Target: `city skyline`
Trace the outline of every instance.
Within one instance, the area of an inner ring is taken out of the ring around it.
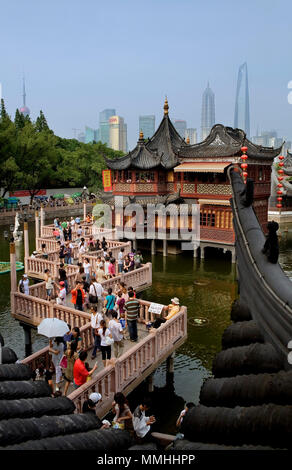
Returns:
[[[134,1],[114,2],[101,8],[96,2],[87,0],[87,8],[82,8],[80,2],[64,0],[61,4],[53,0],[47,5],[33,0],[27,4],[13,0],[1,8],[6,20],[2,26],[0,34],[2,38],[1,73],[2,92],[8,112],[12,117],[22,101],[19,86],[24,71],[26,79],[27,102],[33,119],[43,110],[49,124],[56,134],[68,138],[73,138],[73,128],[84,129],[85,125],[94,129],[98,127],[98,111],[114,106],[128,124],[129,147],[133,149],[139,134],[139,115],[155,115],[158,123],[162,115],[161,105],[166,94],[169,99],[171,120],[181,116],[193,128],[200,129],[201,96],[208,80],[216,95],[216,122],[234,127],[234,111],[238,65],[247,62],[249,71],[250,104],[252,113],[250,135],[255,135],[257,124],[263,129],[277,129],[278,135],[291,140],[292,107],[288,102],[288,84],[292,79],[289,61],[292,33],[289,22],[292,5],[287,1],[280,1],[281,8],[269,0],[238,4],[236,12],[230,1],[217,2],[211,1],[203,4],[182,0],[179,4],[170,0],[165,9],[165,0],[141,2],[141,8],[145,5],[141,17]],[[244,33],[234,36],[230,25],[234,24],[243,29],[239,18],[245,18],[251,9],[248,39]],[[274,17],[281,15],[281,35],[274,28]],[[111,18],[111,26],[115,31],[114,37],[108,35],[107,18]],[[218,36],[218,22],[224,32]],[[200,20],[194,29],[194,17]],[[164,31],[164,41],[161,36],[161,27]],[[132,41],[135,34],[140,41]]]

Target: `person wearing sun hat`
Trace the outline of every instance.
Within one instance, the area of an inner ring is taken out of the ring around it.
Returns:
[[[171,304],[166,307],[165,310],[166,310],[168,314],[165,318],[167,320],[171,319],[171,318],[179,312],[180,308],[180,303],[178,298],[176,297],[175,297],[171,299]]]

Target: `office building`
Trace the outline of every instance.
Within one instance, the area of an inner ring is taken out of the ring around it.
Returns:
[[[205,140],[215,123],[215,96],[209,85],[209,81],[203,94],[202,101],[201,124],[201,140]]]
[[[144,116],[139,116],[139,131],[142,131],[145,139],[152,137],[155,131],[155,115],[142,115]]]
[[[118,150],[123,152],[127,152],[127,126],[124,122],[124,119],[121,117],[116,115],[109,118],[109,147],[115,150]]]
[[[179,134],[183,139],[185,138],[185,134],[187,127],[187,122],[184,120],[180,120],[176,119],[178,120],[174,120],[174,126],[177,131]]]
[[[239,68],[237,83],[235,105],[234,124],[234,128],[238,128],[244,130],[248,138],[250,134],[250,122],[249,99],[248,77],[247,64],[243,63]]]
[[[189,138],[189,144],[192,145],[197,143],[197,129],[195,128],[187,128],[185,132],[185,140],[187,141]]]
[[[116,110],[114,109],[106,109],[99,113],[99,129],[100,133],[99,137],[101,142],[106,144],[109,146],[110,141],[109,134],[109,118],[116,115]]]

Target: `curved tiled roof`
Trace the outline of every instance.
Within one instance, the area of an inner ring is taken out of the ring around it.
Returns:
[[[284,164],[283,168],[286,175],[291,176],[292,176],[292,152],[291,154],[288,150],[287,153],[287,155],[284,160]]]
[[[274,148],[258,146],[247,139],[244,131],[240,129],[235,129],[224,126],[221,124],[214,125],[206,139],[199,143],[189,146],[185,146],[179,150],[179,157],[182,158],[227,157],[230,156],[241,155],[241,147],[244,146],[248,147],[247,155],[252,158],[259,159],[259,158],[272,160],[280,153],[281,147],[274,149]]]
[[[140,139],[133,151],[129,152],[126,156],[115,159],[106,159],[106,163],[108,167],[114,170],[123,170],[129,168],[130,166],[135,168],[146,169],[154,168],[160,165],[164,168],[169,169],[174,167],[178,161],[177,152],[185,143],[174,127],[169,118],[168,114],[165,114],[155,134],[147,141]]]
[[[133,151],[129,152],[126,156],[115,159],[106,159],[107,166],[114,170],[123,170],[130,167],[144,169],[155,168],[159,166],[166,169],[172,169],[180,161],[184,159],[192,159],[210,157],[229,157],[241,155],[241,147],[244,146],[248,147],[247,154],[250,158],[262,160],[273,160],[280,152],[282,148],[263,147],[255,144],[248,140],[244,131],[240,129],[235,129],[219,124],[214,125],[206,139],[200,143],[188,145],[177,132],[167,114],[165,114],[155,134],[147,141],[140,139]]]

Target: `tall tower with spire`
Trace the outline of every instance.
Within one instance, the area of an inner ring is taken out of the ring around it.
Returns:
[[[25,79],[23,76],[23,103],[22,107],[19,108],[19,112],[23,114],[24,116],[25,117],[30,115],[30,111],[28,107],[26,105],[26,98],[25,83]]]
[[[250,135],[250,123],[249,100],[248,75],[247,66],[246,62],[239,67],[237,83],[236,95],[235,106],[234,123],[234,127],[244,130],[248,138]]]
[[[203,94],[202,101],[201,125],[201,140],[206,139],[215,123],[215,96],[209,85],[209,81]]]

